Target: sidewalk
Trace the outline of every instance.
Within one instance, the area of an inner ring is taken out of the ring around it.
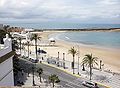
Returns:
[[[27,75],[27,80],[25,81],[23,86],[21,87],[31,87],[31,86],[35,87],[44,88],[53,88],[51,82],[50,84],[47,79],[43,79],[42,77],[42,82],[40,84],[40,80],[39,77],[35,76],[37,75],[34,76],[35,84],[37,86],[33,86],[33,83],[32,84],[33,80],[33,75],[31,74],[29,74],[29,78]],[[55,87],[54,88],[59,88],[61,86],[56,84],[55,83]]]

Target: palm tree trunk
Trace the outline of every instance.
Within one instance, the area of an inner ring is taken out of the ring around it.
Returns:
[[[73,56],[73,74],[75,74],[74,71],[74,60],[75,62],[74,58],[74,54]]]
[[[54,86],[54,81],[53,83],[53,88]]]
[[[81,65],[83,66],[82,71],[85,71],[84,63]]]
[[[90,63],[90,81],[91,79],[92,74],[92,70],[91,61]]]
[[[28,44],[28,59],[29,57],[29,42]]]
[[[36,53],[35,51],[36,55],[36,61],[38,59],[37,54],[37,38],[35,41],[35,47]]]
[[[40,83],[41,81],[41,75],[39,75],[40,79]]]

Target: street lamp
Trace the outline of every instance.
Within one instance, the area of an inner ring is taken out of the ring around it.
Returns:
[[[58,56],[57,61],[58,59],[57,63],[58,68],[59,66],[59,53],[58,51]]]
[[[103,60],[100,60],[100,71],[102,68],[101,69],[102,61]]]
[[[63,53],[63,67],[65,70],[65,53]]]
[[[80,56],[79,45],[78,46],[78,76],[79,74],[79,60]]]

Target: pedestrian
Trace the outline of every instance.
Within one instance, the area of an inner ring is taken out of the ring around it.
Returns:
[[[94,88],[99,88],[96,82]]]
[[[43,56],[42,59],[43,61]]]

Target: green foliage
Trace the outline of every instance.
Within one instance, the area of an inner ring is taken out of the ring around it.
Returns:
[[[0,30],[0,43],[4,44],[3,43],[3,39],[7,33],[8,32],[4,30]]]
[[[74,65],[75,59],[74,61],[75,57],[76,53],[77,55],[77,50],[73,49],[75,48],[73,47],[69,50],[67,51],[73,56],[73,60],[72,65],[73,73],[74,75]]]
[[[75,48],[73,47],[69,50],[68,51],[74,58],[75,54],[77,54],[77,50],[73,49]]]
[[[38,68],[37,72],[38,72],[40,76],[43,72],[43,69],[42,68]]]
[[[49,81],[53,83],[53,87],[54,87],[54,83],[59,83],[60,81],[57,75],[53,74],[49,76]]]
[[[36,59],[38,59],[37,56],[37,41],[39,38],[39,41],[41,37],[40,37],[36,34],[32,34],[31,39],[30,37],[31,42],[33,40],[35,40],[35,45],[36,55]]]
[[[19,47],[17,40],[12,39],[12,50],[15,51],[20,48]]]
[[[41,37],[40,37],[36,34],[32,34],[31,38],[30,39],[31,41],[34,40],[36,41],[41,39]]]
[[[37,73],[38,73],[40,78],[40,83],[41,81],[41,76],[43,72],[43,69],[42,68],[38,68]]]
[[[86,66],[91,67],[89,66],[94,66],[95,64],[98,65],[97,60],[98,58],[97,57],[93,57],[92,54],[86,54],[82,61],[82,64],[83,62]]]
[[[90,69],[90,79],[91,81],[92,72],[92,68],[95,64],[98,65],[97,62],[98,57],[97,59],[97,57],[93,57],[92,54],[86,54],[82,61],[82,65],[83,64],[89,67]]]

